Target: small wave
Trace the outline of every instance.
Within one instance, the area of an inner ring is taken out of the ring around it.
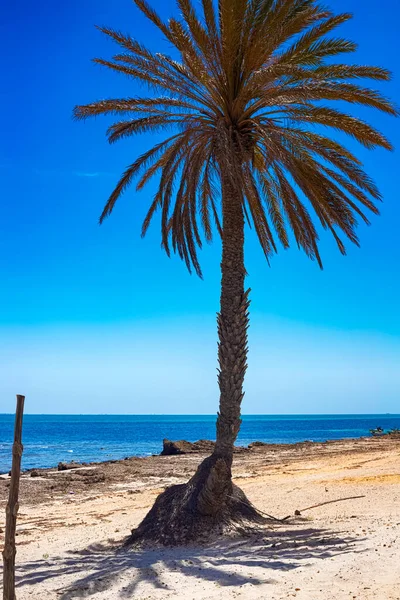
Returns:
[[[68,453],[73,453],[73,450],[67,450]]]

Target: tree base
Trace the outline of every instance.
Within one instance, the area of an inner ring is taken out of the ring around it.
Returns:
[[[126,545],[135,545],[158,544],[170,546],[184,545],[194,541],[203,543],[211,538],[234,530],[242,532],[256,523],[261,524],[267,521],[253,506],[240,488],[232,484],[230,464],[223,458],[212,455],[203,461],[190,481],[186,484],[171,486],[158,496],[152,508],[138,527],[133,531]]]

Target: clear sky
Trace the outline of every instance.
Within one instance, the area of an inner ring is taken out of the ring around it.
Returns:
[[[93,25],[107,25],[129,32],[153,48],[169,48],[129,0],[71,0],[67,2],[16,0],[3,5],[0,31],[2,84],[0,90],[1,133],[0,148],[1,213],[0,218],[0,413],[13,411],[15,393],[27,394],[27,413],[213,413],[217,410],[215,313],[218,309],[220,248],[218,241],[201,253],[204,281],[189,275],[177,257],[169,259],[161,252],[157,224],[143,241],[140,237],[140,226],[153,190],[137,194],[133,189],[121,199],[111,218],[99,228],[97,218],[122,169],[153,142],[147,135],[109,146],[104,137],[107,121],[100,118],[86,123],[72,122],[72,106],[102,98],[135,95],[144,92],[128,80],[89,62],[93,56],[110,57],[115,48]],[[244,413],[400,413],[400,247],[399,238],[400,206],[398,196],[399,152],[372,151],[357,151],[384,194],[382,213],[370,228],[360,227],[361,249],[349,248],[348,257],[341,257],[331,240],[325,236],[322,245],[324,272],[294,248],[275,256],[269,269],[250,231],[246,247],[248,283],[252,290],[249,368],[243,409]],[[398,53],[399,0],[330,0],[335,10],[352,11],[356,18],[341,29],[359,43],[359,52],[348,60],[388,67],[394,72],[393,81],[380,87],[400,104],[400,64]],[[358,115],[367,116],[400,148],[400,120],[356,109]],[[174,0],[152,0],[165,17],[176,12]]]

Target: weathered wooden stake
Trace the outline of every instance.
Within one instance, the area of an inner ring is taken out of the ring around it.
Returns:
[[[19,506],[18,501],[21,464],[21,460],[23,449],[21,441],[22,437],[22,429],[23,415],[25,396],[17,395],[17,402],[14,435],[14,440],[12,452],[12,466],[9,493],[9,498],[6,510],[6,519],[5,540],[3,554],[3,600],[16,600],[15,589],[15,559],[16,551],[15,540],[17,515]]]

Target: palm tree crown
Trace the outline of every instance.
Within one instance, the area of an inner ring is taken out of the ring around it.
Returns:
[[[162,32],[179,53],[179,61],[165,54],[153,53],[129,35],[104,27],[99,29],[118,43],[122,50],[110,60],[94,59],[98,63],[148,84],[152,91],[150,96],[103,100],[75,108],[75,117],[82,118],[102,114],[114,114],[122,119],[107,129],[110,143],[137,133],[172,129],[171,135],[140,156],[126,169],[104,208],[100,222],[111,213],[117,200],[136,176],[138,190],[157,174],[160,182],[141,231],[144,235],[156,210],[161,210],[162,244],[168,255],[171,247],[201,276],[197,252],[204,238],[210,242],[215,227],[222,234],[219,200],[223,177],[227,179],[240,198],[245,216],[254,227],[266,257],[277,250],[278,239],[285,249],[289,246],[291,229],[298,245],[321,265],[317,232],[310,215],[312,209],[323,228],[331,231],[341,252],[345,254],[345,247],[339,235],[341,231],[352,243],[358,244],[356,233],[357,217],[368,223],[365,209],[378,213],[375,202],[380,199],[380,193],[356,156],[322,129],[321,125],[348,134],[367,148],[380,146],[390,150],[392,146],[383,135],[367,123],[332,106],[332,100],[369,106],[393,115],[398,114],[391,102],[377,92],[358,84],[360,79],[388,80],[391,74],[383,68],[335,63],[332,58],[355,50],[355,44],[343,38],[326,35],[350,18],[350,14],[335,15],[312,0],[207,0],[201,0],[202,11],[196,12],[191,0],[177,0],[181,13],[181,20],[171,18],[166,24],[144,0],[133,1]]]

